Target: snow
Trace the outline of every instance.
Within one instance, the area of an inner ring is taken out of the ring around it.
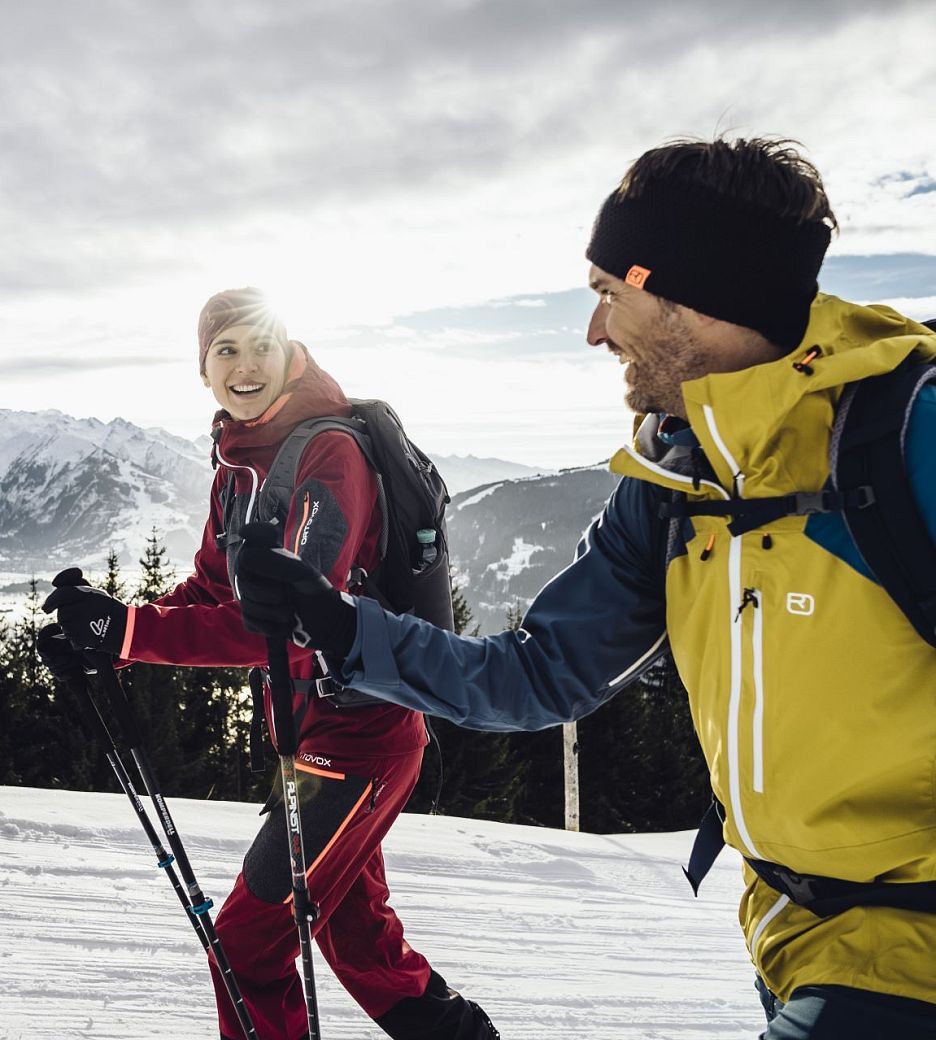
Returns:
[[[486,569],[495,571],[498,579],[504,581],[516,576],[529,567],[532,555],[537,551],[541,551],[545,547],[525,542],[521,537],[515,537],[513,544],[511,556],[500,560],[488,565]]]
[[[462,819],[403,814],[384,844],[393,900],[409,939],[451,983],[482,1003],[506,1040],[586,1037],[597,1040],[750,1040],[764,1027],[735,914],[741,879],[734,854],[722,856],[696,901],[681,874],[693,834],[591,835]],[[198,1040],[217,1040],[213,1000],[204,955],[124,796],[0,786],[0,1040],[147,1040],[156,1035]],[[169,804],[203,890],[221,904],[258,824],[257,805],[175,799]],[[385,1035],[369,1022],[316,957],[318,993],[324,1040],[385,1040]]]
[[[484,488],[477,493],[458,503],[456,507],[459,510],[476,504],[492,494],[502,486],[504,482],[500,482]]]

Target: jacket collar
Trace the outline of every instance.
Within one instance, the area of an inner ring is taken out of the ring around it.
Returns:
[[[936,338],[928,329],[884,306],[860,306],[820,293],[812,305],[809,325],[800,348],[777,361],[736,372],[714,374],[682,384],[690,424],[707,459],[722,494],[761,497],[821,489],[829,475],[828,438],[838,400],[846,383],[892,370],[912,352],[924,358],[936,358]],[[611,470],[674,486],[657,473],[658,463],[641,473],[653,460],[642,446],[647,432],[636,437],[633,448],[623,449],[612,459]],[[811,373],[798,370],[793,365],[815,344],[822,352],[810,365]],[[702,486],[698,493],[713,494]]]

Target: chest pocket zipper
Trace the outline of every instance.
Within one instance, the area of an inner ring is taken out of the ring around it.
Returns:
[[[293,551],[296,555],[300,555],[301,540],[304,529],[309,517],[310,503],[310,493],[306,491],[303,498],[303,509],[302,516],[296,528]]]

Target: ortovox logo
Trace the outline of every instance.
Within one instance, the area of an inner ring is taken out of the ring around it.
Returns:
[[[814,598],[811,594],[791,592],[787,594],[787,609],[789,613],[802,616],[808,616],[814,614],[815,604]]]
[[[99,638],[103,638],[109,626],[110,618],[106,617],[90,623],[90,627],[93,633]]]
[[[310,515],[304,527],[302,536],[300,542],[300,546],[305,546],[307,542],[310,527],[319,509],[320,504],[319,501],[315,501],[312,505]]]
[[[320,755],[307,753],[302,753],[300,756],[301,760],[308,763],[325,767],[331,767],[332,763],[331,760]]]
[[[650,275],[652,271],[634,263],[629,269],[626,274],[624,279],[627,284],[636,288],[643,289],[645,285],[646,280]]]

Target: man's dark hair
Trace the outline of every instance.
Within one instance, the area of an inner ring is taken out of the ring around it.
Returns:
[[[798,152],[799,142],[783,139],[761,138],[707,141],[683,138],[646,152],[632,164],[622,180],[619,191],[623,198],[639,198],[649,186],[660,182],[683,183],[710,189],[729,197],[744,200],[768,211],[781,218],[791,218],[797,222],[822,221],[835,230],[838,226],[817,168]]]

